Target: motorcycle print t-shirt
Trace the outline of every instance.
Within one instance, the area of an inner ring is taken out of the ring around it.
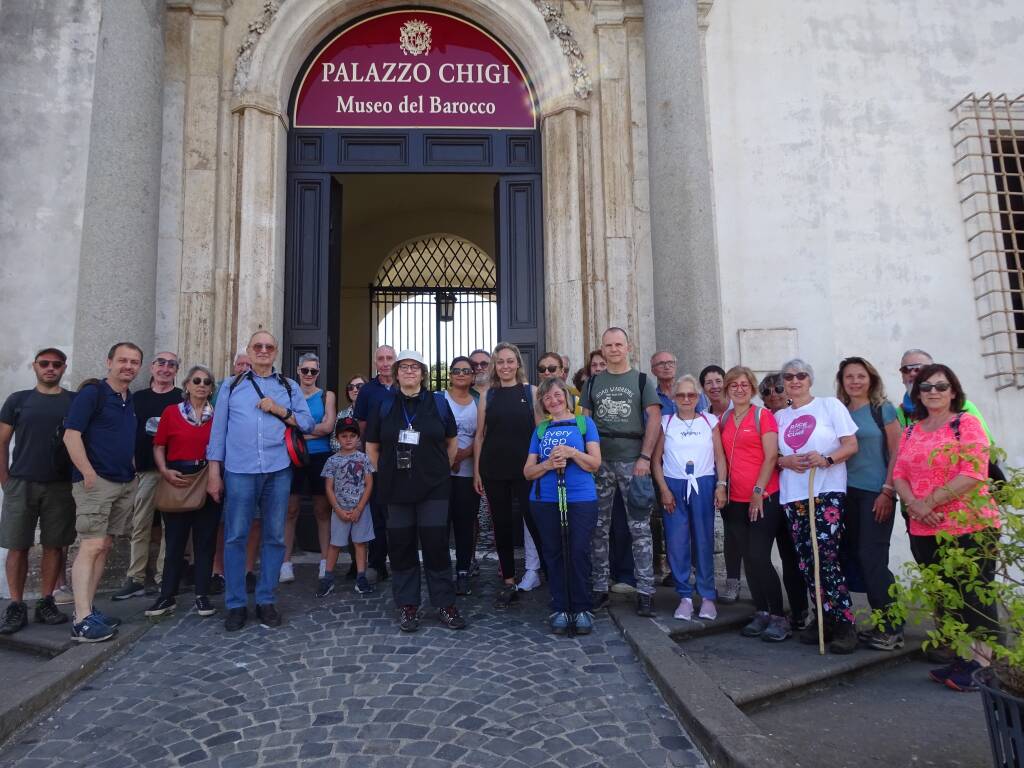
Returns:
[[[644,409],[652,405],[660,405],[652,375],[647,377],[644,388],[641,393],[639,372],[635,368],[618,374],[605,371],[595,375],[585,385],[581,400],[582,407],[589,410],[601,436],[602,459],[608,461],[634,461],[639,457],[645,426]]]

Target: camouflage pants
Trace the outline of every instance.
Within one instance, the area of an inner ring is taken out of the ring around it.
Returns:
[[[595,474],[598,499],[598,517],[592,540],[592,582],[594,592],[607,592],[609,576],[609,533],[616,489],[620,492],[625,503],[628,526],[631,533],[635,575],[638,593],[654,594],[655,590],[653,578],[653,551],[650,521],[651,509],[637,509],[628,504],[628,493],[633,474],[634,461],[604,461]]]

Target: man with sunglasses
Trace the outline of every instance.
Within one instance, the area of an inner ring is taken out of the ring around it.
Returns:
[[[898,421],[904,429],[915,420],[913,416],[915,407],[911,399],[910,394],[919,373],[925,366],[933,364],[934,360],[930,354],[921,349],[912,348],[903,353],[899,370],[906,390],[902,401],[896,408]],[[963,411],[977,417],[990,441],[994,440],[986,421],[976,406],[969,400],[964,401]]]
[[[474,383],[470,390],[470,392],[477,401],[484,395],[489,387],[489,369],[491,354],[486,350],[480,349],[476,349],[469,356],[471,366],[473,370],[474,378]]]
[[[137,424],[135,447],[135,466],[138,483],[131,523],[130,557],[126,580],[122,588],[111,597],[117,601],[146,595],[146,577],[150,562],[150,548],[154,523],[159,524],[159,517],[154,515],[154,499],[160,475],[153,458],[153,438],[157,431],[161,415],[167,407],[182,403],[182,390],[174,384],[180,363],[175,352],[163,351],[157,353],[150,365],[150,386],[133,394]],[[164,543],[161,537],[158,557],[153,565],[154,579],[157,584],[161,581],[164,562]],[[153,585],[148,593],[155,594],[157,590]]]
[[[28,608],[24,601],[24,590],[27,577],[29,551],[34,542],[37,522],[40,528],[40,542],[43,548],[41,598],[35,603],[34,618],[36,622],[54,625],[68,622],[68,617],[57,609],[53,595],[61,567],[62,548],[73,543],[75,538],[75,510],[68,469],[55,462],[54,441],[71,405],[73,394],[59,386],[66,367],[66,355],[58,348],[46,348],[37,353],[32,366],[37,382],[33,389],[16,392],[9,396],[0,410],[0,484],[3,490],[3,509],[0,518],[0,546],[7,548],[6,572],[11,600],[0,622],[0,634],[14,634],[28,623]],[[11,437],[15,440],[13,462],[9,465]]]

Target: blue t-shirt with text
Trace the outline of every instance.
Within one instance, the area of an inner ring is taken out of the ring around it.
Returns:
[[[587,451],[584,443],[601,442],[596,425],[590,417],[584,417],[586,425],[586,436],[581,435],[576,419],[552,422],[539,439],[535,430],[532,436],[529,453],[538,455],[538,462],[546,461],[554,448],[562,443],[583,452]],[[567,502],[597,501],[596,487],[592,473],[585,471],[571,460],[567,465],[565,475]],[[546,502],[557,502],[557,472],[551,471],[543,475],[531,486],[530,500]]]

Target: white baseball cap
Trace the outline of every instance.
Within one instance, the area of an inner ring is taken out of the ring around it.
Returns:
[[[422,366],[426,367],[426,363],[422,355],[418,352],[414,350],[403,350],[397,355],[396,364],[401,362],[410,360],[418,363]]]

